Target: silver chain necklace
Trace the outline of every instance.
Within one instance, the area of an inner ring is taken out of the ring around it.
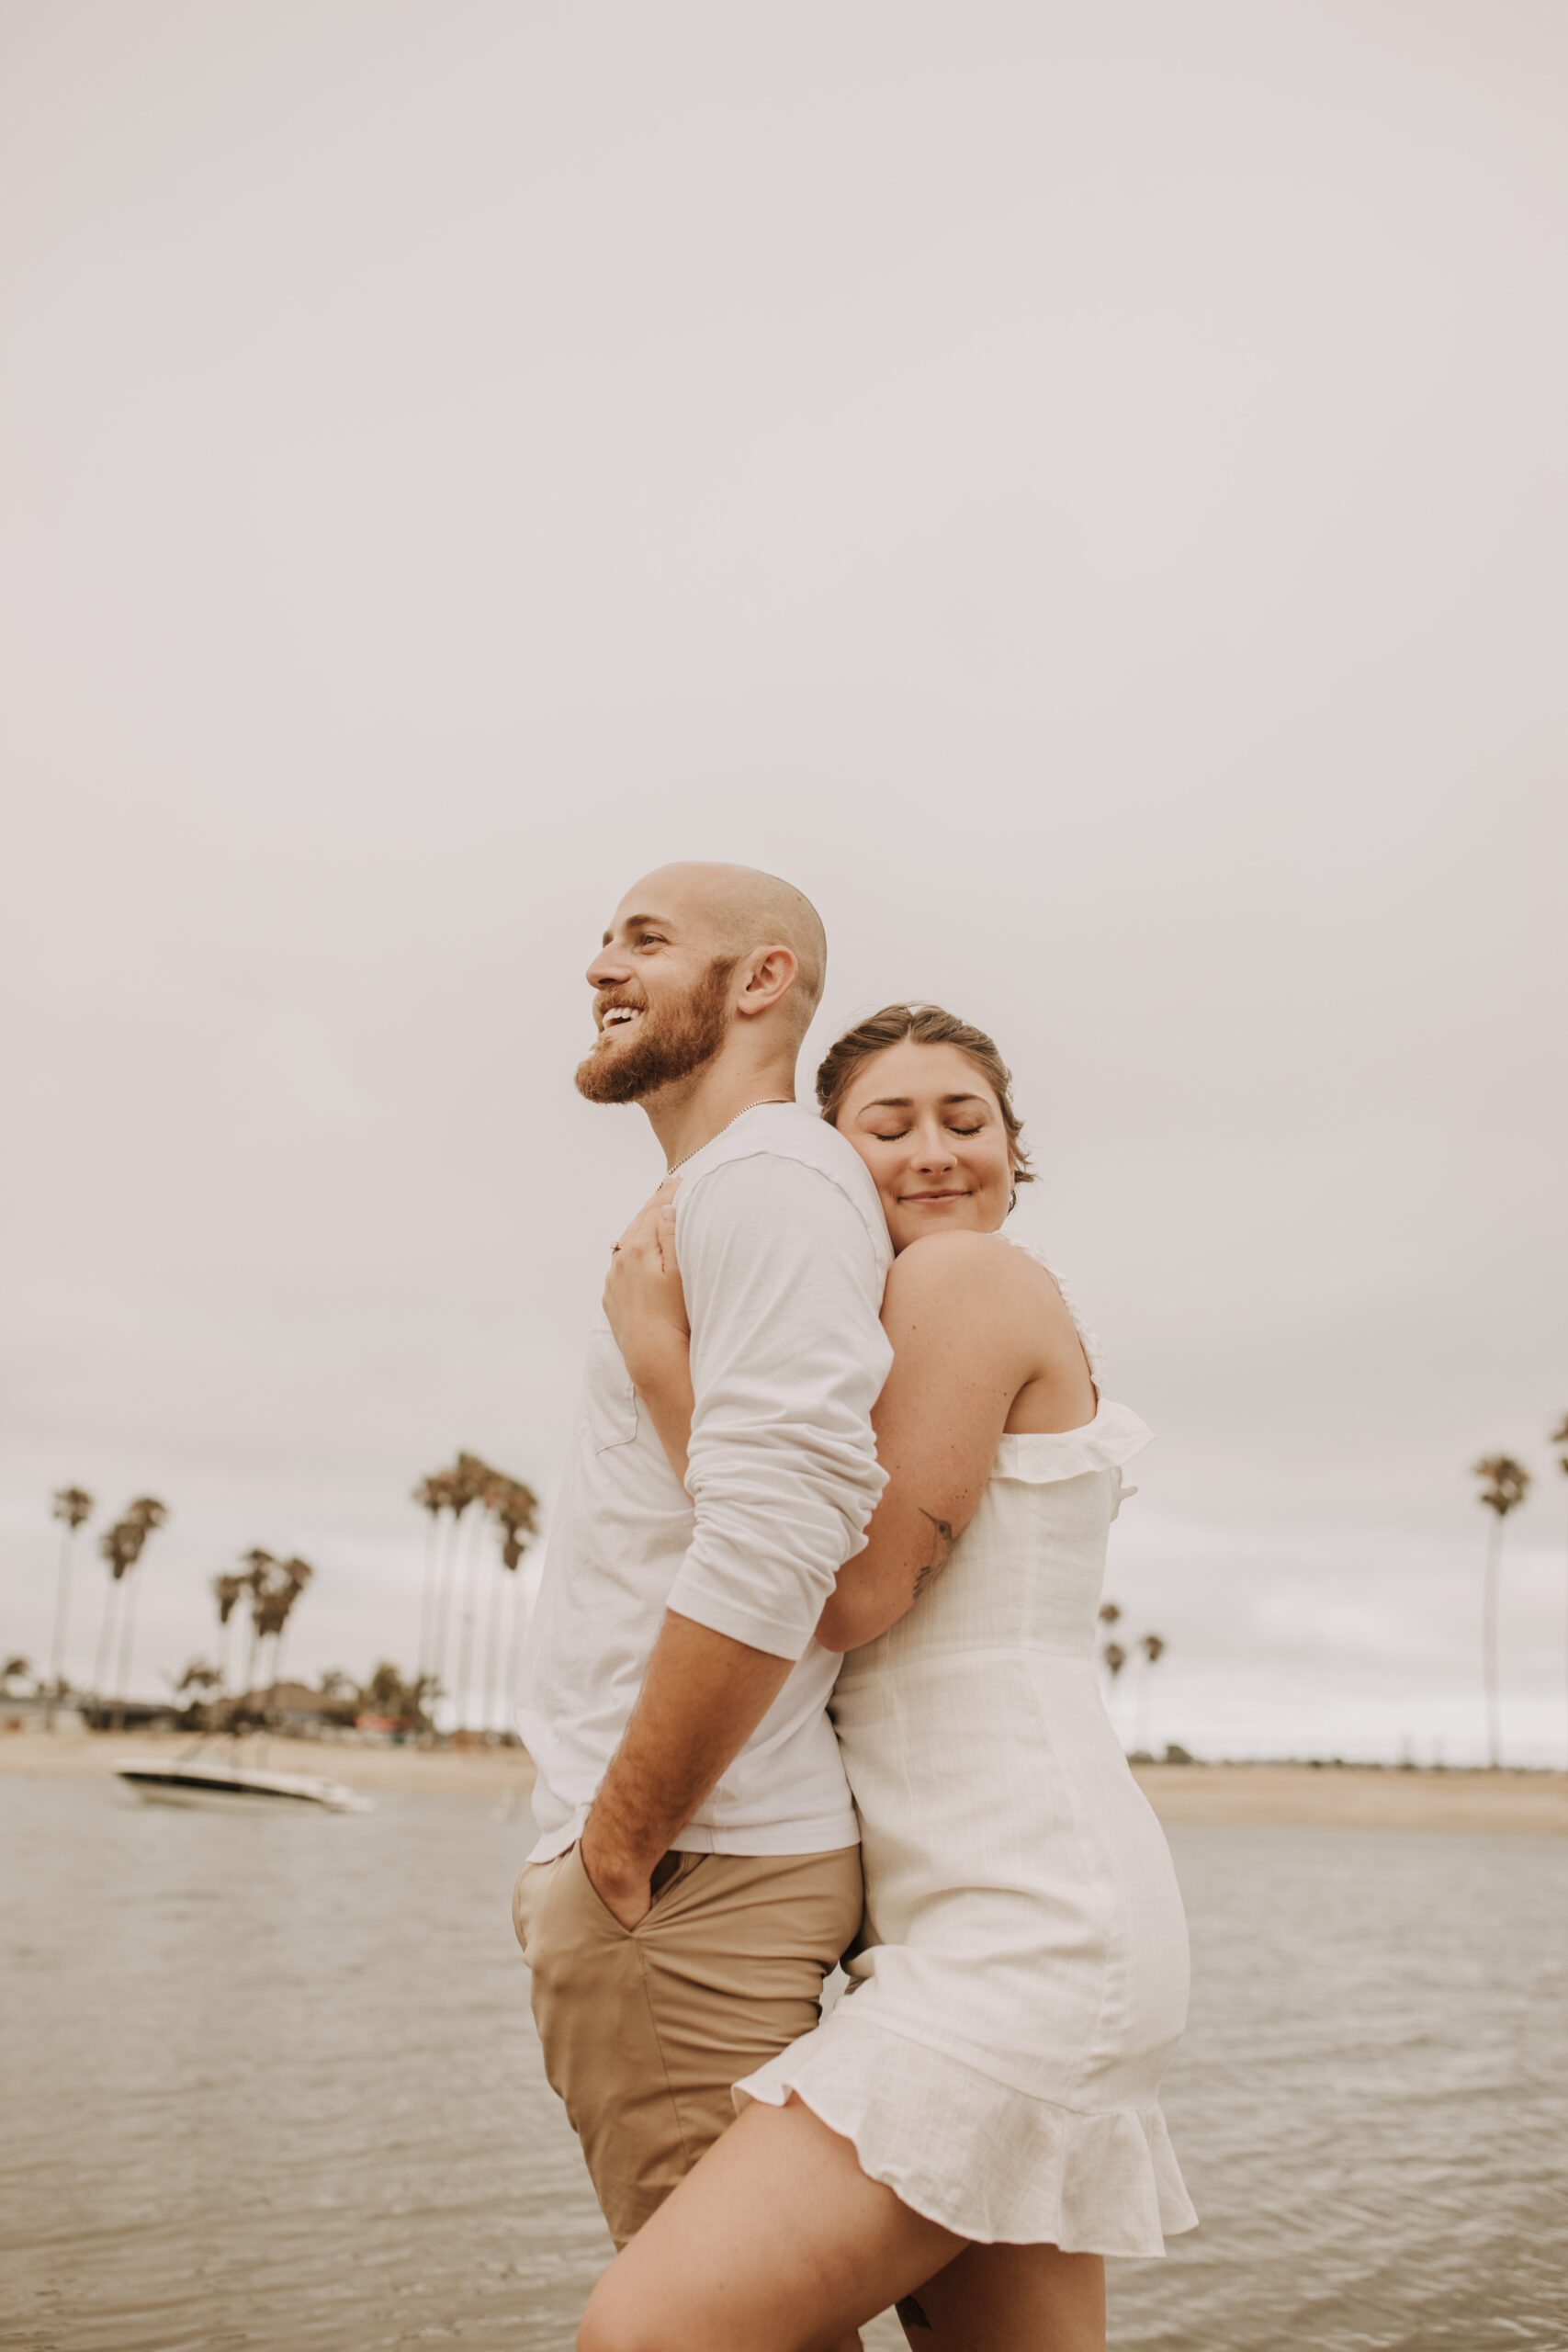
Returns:
[[[701,1146],[697,1147],[667,1168],[667,1178],[675,1173],[712,1142],[718,1139],[752,1109],[793,1103],[795,1097],[761,1098],[746,1105]]]

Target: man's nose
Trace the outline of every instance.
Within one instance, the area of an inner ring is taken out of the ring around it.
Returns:
[[[629,966],[624,957],[619,957],[611,946],[601,947],[585,972],[588,984],[596,990],[623,983],[629,976]]]

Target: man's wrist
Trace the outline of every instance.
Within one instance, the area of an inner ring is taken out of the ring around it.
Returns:
[[[612,1833],[591,1811],[580,1840],[583,1860],[594,1883],[603,1890],[629,1891],[647,1885],[659,1855],[655,1853],[645,1859]]]
[[[592,1813],[580,1838],[580,1855],[586,1876],[604,1905],[628,1931],[636,1928],[651,1908],[651,1878],[654,1861],[617,1848],[616,1840],[599,1835]]]

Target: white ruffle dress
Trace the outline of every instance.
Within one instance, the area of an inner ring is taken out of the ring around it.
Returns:
[[[1079,1322],[1098,1398],[1093,1421],[1067,1433],[1004,1435],[981,1504],[933,1587],[888,1633],[846,1657],[831,1707],[862,1827],[867,1915],[846,1994],[822,2024],[736,2086],[736,2098],[783,2105],[792,2092],[854,2146],[863,2169],[918,2211],[965,2237],[1134,2257],[1163,2254],[1163,2239],[1197,2224],[1157,2103],[1161,2078],[1185,2023],[1189,1977],[1186,1919],[1160,1826],[1134,1781],[1102,1703],[1094,1653],[1109,1529],[1123,1495],[1122,1468],[1152,1438],[1137,1415],[1100,1395],[1098,1349]]]

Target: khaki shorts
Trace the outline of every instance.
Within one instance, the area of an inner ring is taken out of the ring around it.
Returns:
[[[625,2245],[734,2117],[730,2086],[818,2024],[822,1983],[860,1927],[863,1887],[858,1847],[804,1856],[667,1855],[654,1879],[659,1890],[648,1917],[629,1932],[610,1913],[592,1885],[575,1846],[549,1861],[524,1866],[513,1893],[513,1927],[532,1973],[532,2004],[548,2077],[579,2136],[598,2199],[617,2246]]]

